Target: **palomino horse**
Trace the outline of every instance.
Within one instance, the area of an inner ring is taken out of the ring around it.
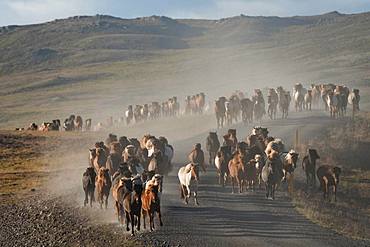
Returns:
[[[144,192],[141,197],[142,203],[142,213],[143,217],[144,229],[146,229],[146,219],[147,215],[149,216],[150,224],[150,231],[153,231],[155,227],[154,224],[154,219],[155,213],[157,213],[159,218],[160,226],[163,226],[162,217],[161,219],[160,201],[158,185],[151,184],[146,187]]]
[[[228,166],[229,171],[229,175],[231,179],[232,187],[232,193],[234,193],[234,186],[235,180],[238,184],[239,188],[239,193],[242,193],[243,189],[244,174],[245,170],[244,157],[243,153],[239,152],[235,154],[233,159],[230,160]]]
[[[197,197],[197,193],[199,177],[199,164],[198,164],[191,163],[187,165],[180,168],[178,172],[178,176],[180,183],[181,194],[181,198],[184,199],[185,204],[188,204],[188,200],[193,192],[194,196],[194,200],[196,205],[199,205]]]
[[[108,201],[108,199],[112,183],[108,168],[101,167],[98,172],[98,176],[96,178],[96,184],[98,199],[101,208],[103,208],[103,201],[104,199],[105,206],[106,210],[107,209]],[[105,201],[104,198],[104,196],[105,197]]]

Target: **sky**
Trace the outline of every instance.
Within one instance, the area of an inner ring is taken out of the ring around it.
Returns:
[[[180,0],[91,0],[0,0],[0,26],[39,23],[72,16],[81,15],[86,15],[105,14],[125,18],[132,18],[141,16],[162,15],[174,18],[189,18],[218,19],[243,14],[253,16],[283,16],[306,15],[313,15],[336,11],[343,13],[357,13],[370,11],[370,0]]]

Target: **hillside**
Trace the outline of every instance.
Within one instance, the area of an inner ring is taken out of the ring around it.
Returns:
[[[370,13],[347,15],[335,12],[315,16],[275,17],[263,17],[239,16],[217,20],[177,20],[166,17],[155,16],[132,19],[124,19],[108,16],[78,16],[35,25],[1,27],[0,32],[0,66],[1,104],[0,126],[12,127],[19,124],[24,125],[33,119],[39,120],[68,115],[71,111],[99,118],[105,118],[110,114],[121,112],[128,103],[143,103],[147,101],[164,99],[172,95],[177,95],[181,98],[198,91],[207,91],[210,97],[240,89],[245,91],[260,86],[284,84],[288,86],[295,82],[329,81],[365,85],[369,84],[370,76],[368,70],[370,63]],[[97,107],[105,110],[96,113]]]

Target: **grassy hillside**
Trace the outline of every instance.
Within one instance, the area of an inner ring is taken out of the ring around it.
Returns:
[[[282,85],[289,86],[296,82],[336,82],[366,86],[370,83],[369,67],[370,63],[370,13],[347,15],[334,12],[317,16],[284,18],[274,17],[258,17],[240,16],[218,20],[176,20],[169,18],[156,16],[132,19],[122,19],[109,16],[81,16],[34,25],[2,27],[0,33],[0,114],[0,127],[23,126],[32,121],[42,121],[57,117],[62,118],[73,112],[102,120],[112,114],[121,114],[128,103],[143,103],[148,101],[165,99],[177,94],[182,102],[184,96],[204,90],[209,97],[228,93],[236,89],[247,91],[257,87]]]

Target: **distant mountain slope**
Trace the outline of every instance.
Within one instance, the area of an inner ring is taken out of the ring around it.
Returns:
[[[199,30],[169,18],[156,16],[139,18],[127,20],[108,16],[96,15],[98,16],[78,16],[36,25],[3,27],[0,32],[0,72],[7,73],[21,69],[38,68],[60,64],[62,59],[72,55],[89,50],[107,49],[116,50],[126,50],[130,51],[135,55],[135,50],[183,49],[188,47],[187,43],[182,39],[199,34]]]
[[[47,120],[66,117],[73,112],[98,121],[121,114],[128,104],[142,104],[156,100],[160,101],[174,95],[178,96],[180,103],[188,95],[200,92],[206,92],[210,105],[215,97],[231,94],[236,89],[245,91],[247,96],[256,88],[283,86],[289,88],[296,82],[301,82],[306,86],[312,83],[331,82],[364,87],[370,85],[370,13],[348,15],[332,12],[322,15],[313,16],[275,17],[261,17],[239,16],[217,20],[174,19],[156,16],[131,19],[124,19],[107,16],[78,16],[36,25],[2,27],[0,33],[0,127],[23,126],[32,121],[41,122]],[[370,104],[366,96],[361,99],[362,104]]]
[[[93,16],[78,16],[46,23],[26,26],[8,26],[0,29],[0,73],[5,74],[19,71],[39,69],[39,70],[84,64],[111,61],[136,59],[150,55],[154,52],[171,49],[185,49],[197,47],[226,47],[254,43],[260,43],[277,48],[283,46],[299,47],[303,49],[311,49],[312,55],[321,55],[333,52],[361,52],[370,50],[370,13],[351,15],[346,15],[334,12],[321,15],[302,17],[298,16],[282,18],[278,17],[260,17],[240,16],[215,20],[176,20],[166,17],[155,16],[132,19],[124,19],[101,15]],[[114,56],[109,51],[117,51]],[[92,61],[91,57],[95,57]]]

